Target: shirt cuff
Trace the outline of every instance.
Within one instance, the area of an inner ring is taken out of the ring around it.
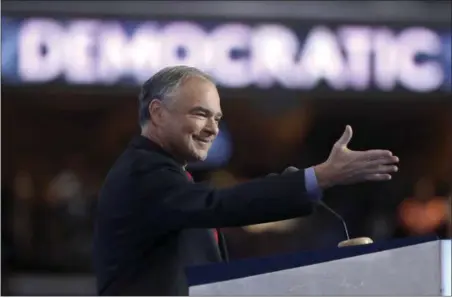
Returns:
[[[310,198],[317,201],[322,199],[322,190],[319,188],[317,180],[313,166],[309,168],[305,169],[305,186],[307,191]]]

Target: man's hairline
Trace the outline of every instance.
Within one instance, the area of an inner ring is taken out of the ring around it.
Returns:
[[[174,99],[184,84],[185,84],[190,80],[196,78],[201,80],[202,81],[207,82],[211,84],[216,88],[218,87],[212,77],[207,74],[201,72],[199,73],[188,73],[187,76],[181,78],[181,79],[175,87],[173,91],[171,92],[174,94],[167,95],[162,98],[159,98],[155,97],[148,100],[147,106],[148,110],[151,103],[156,100],[162,103],[166,108],[170,108],[170,107],[176,100]],[[142,127],[149,123],[151,117],[148,117],[150,118],[146,120],[147,121],[140,126]]]
[[[186,76],[182,78],[170,93],[162,98],[161,99],[155,98],[150,99],[149,103],[150,105],[153,100],[158,100],[168,107],[173,103],[175,102],[175,98],[181,90],[184,85],[189,81],[193,79],[199,79],[202,81],[207,82],[211,84],[215,87],[216,87],[216,85],[212,78],[206,74],[200,73],[191,73]]]

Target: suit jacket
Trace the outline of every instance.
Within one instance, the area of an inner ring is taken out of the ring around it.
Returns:
[[[297,217],[310,214],[314,208],[305,188],[303,171],[277,176],[253,180],[228,189],[217,190],[208,185],[189,181],[182,166],[159,146],[142,136],[135,137],[126,150],[118,159],[108,174],[100,192],[95,229],[93,259],[93,264],[97,278],[98,294],[103,295],[188,295],[188,288],[184,272],[186,266],[222,261],[217,245],[209,228],[243,226]]]

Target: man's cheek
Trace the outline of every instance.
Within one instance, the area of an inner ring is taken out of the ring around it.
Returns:
[[[202,125],[201,125],[195,121],[193,121],[184,126],[184,132],[188,134],[199,134],[199,133],[201,130]]]

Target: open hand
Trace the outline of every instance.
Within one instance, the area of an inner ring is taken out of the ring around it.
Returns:
[[[351,126],[347,125],[343,134],[340,138],[334,145],[326,162],[314,167],[319,186],[323,188],[330,187],[336,185],[343,185],[356,183],[364,181],[382,181],[391,179],[391,173],[397,172],[398,168],[393,164],[399,161],[398,157],[394,156],[389,150],[384,150],[353,151],[347,148],[353,134]]]

